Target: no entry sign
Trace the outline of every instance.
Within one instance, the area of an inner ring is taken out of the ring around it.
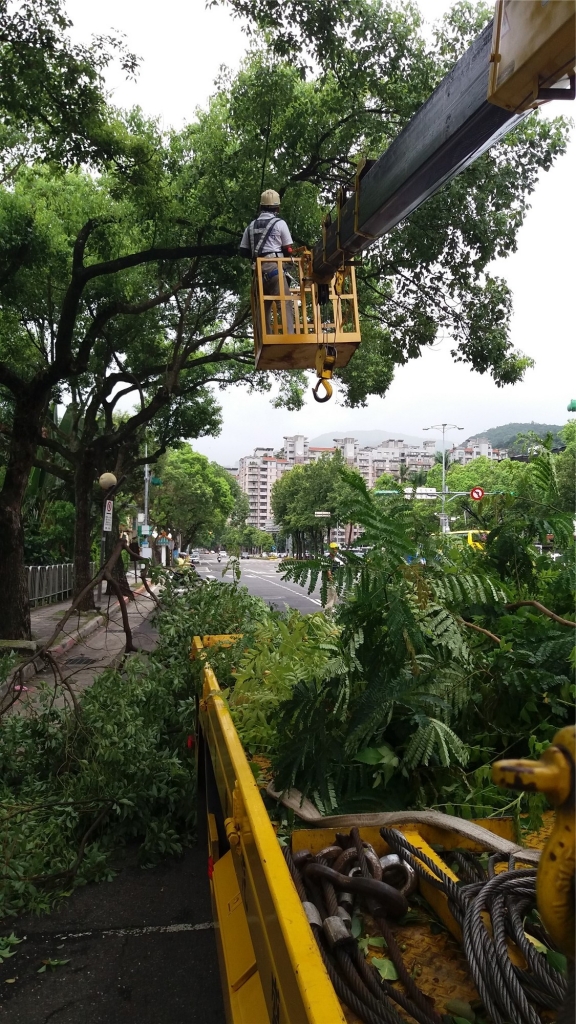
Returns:
[[[482,499],[485,493],[482,487],[473,487],[470,493],[470,497],[474,500],[478,501]]]
[[[103,532],[112,532],[113,509],[114,505],[113,500],[107,499],[105,502],[104,514],[103,523]]]

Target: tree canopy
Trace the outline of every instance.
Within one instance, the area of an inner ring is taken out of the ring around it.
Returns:
[[[222,529],[235,507],[235,482],[232,477],[205,457],[193,451],[187,444],[178,449],[170,451],[157,465],[162,483],[158,488],[151,505],[151,518],[159,528],[182,535],[182,547],[188,546]]]

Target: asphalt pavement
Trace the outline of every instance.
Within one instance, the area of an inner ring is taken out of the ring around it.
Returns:
[[[281,575],[282,559],[271,559],[251,558],[241,560],[241,585],[245,586],[251,594],[261,597],[272,607],[282,610],[287,607],[298,609],[302,614],[322,610],[318,586],[310,595],[306,589],[293,582],[283,580]],[[218,563],[216,555],[201,555],[200,563],[196,567],[201,576],[232,581],[231,569],[225,572],[227,559]]]

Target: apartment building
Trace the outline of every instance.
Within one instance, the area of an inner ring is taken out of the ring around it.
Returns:
[[[273,485],[290,466],[286,459],[274,455],[274,448],[256,448],[253,455],[244,457],[239,460],[238,481],[242,490],[248,497],[250,509],[247,521],[249,525],[254,526],[259,529],[271,531],[274,527],[274,522],[271,505],[271,494]]]
[[[294,435],[292,436],[284,436],[284,446],[282,450],[283,456],[289,464],[306,464],[309,460],[309,445],[308,438],[303,435]]]
[[[348,465],[353,466],[356,464],[356,456],[359,446],[357,439],[350,437],[344,437],[342,438],[334,438],[334,444],[337,450],[339,450],[344,460]]]
[[[372,488],[379,477],[385,473],[400,479],[421,470],[428,470],[433,467],[435,460],[436,440],[428,440],[416,443],[406,442],[402,439],[389,439],[373,447],[360,448],[356,450],[354,463],[355,467],[364,479],[368,487]]]
[[[336,450],[336,447],[329,447],[309,446],[308,451],[308,462],[318,461],[321,458],[327,455],[329,456],[333,455]]]
[[[271,505],[271,491],[276,480],[296,465],[307,464],[340,451],[345,462],[359,471],[370,489],[384,472],[400,479],[405,479],[406,475],[419,470],[429,470],[435,463],[436,440],[428,440],[416,443],[409,443],[400,438],[386,440],[373,447],[360,447],[357,439],[351,436],[335,438],[333,447],[310,446],[308,438],[303,435],[284,436],[284,448],[275,454],[273,447],[255,449],[254,454],[240,459],[237,478],[241,488],[248,496],[250,504],[249,524],[270,531],[275,529]],[[343,525],[337,542],[345,544],[348,540]]]
[[[470,438],[460,446],[455,446],[447,452],[448,464],[454,463],[458,463],[462,465],[466,465],[470,463],[475,459],[482,456],[486,457],[492,461],[500,461],[508,458],[508,450],[493,448],[490,441],[485,438]]]

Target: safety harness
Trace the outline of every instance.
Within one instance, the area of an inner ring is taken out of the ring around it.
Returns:
[[[264,253],[263,250],[275,225],[280,222],[281,218],[273,217],[270,220],[259,217],[249,225],[249,239],[252,256],[254,260],[262,256],[268,255],[274,257],[282,256],[282,252],[279,253],[275,251],[268,253]]]

